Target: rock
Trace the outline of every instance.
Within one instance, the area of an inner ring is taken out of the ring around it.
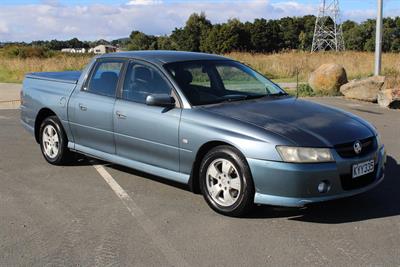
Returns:
[[[392,89],[396,89],[396,90],[400,89],[400,76],[386,76],[384,84],[381,90]]]
[[[378,92],[378,98],[377,96],[378,102],[378,104],[383,107],[386,107],[395,109],[399,109],[400,107],[400,88],[395,88],[397,89],[385,89]]]
[[[309,84],[314,91],[318,93],[335,95],[338,94],[341,85],[347,83],[347,75],[345,69],[341,65],[335,64],[324,64],[311,73],[309,80]]]
[[[384,84],[385,80],[385,76],[375,76],[364,79],[358,80],[353,80],[348,83],[341,86],[340,91],[346,98],[355,99],[365,101],[373,102],[377,102],[377,95],[380,90]]]

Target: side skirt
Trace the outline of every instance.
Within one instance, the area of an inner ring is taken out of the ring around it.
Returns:
[[[121,165],[147,173],[181,183],[188,184],[190,176],[189,174],[185,174],[165,169],[159,167],[128,159],[119,156],[114,154],[111,154],[100,151],[80,145],[70,142],[69,141],[68,146],[71,150],[85,154],[89,156],[110,162],[116,164]]]

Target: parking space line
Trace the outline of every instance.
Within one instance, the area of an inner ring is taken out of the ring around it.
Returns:
[[[137,205],[133,200],[127,193],[115,180],[110,174],[103,166],[98,164],[94,164],[93,166],[120,199],[124,205],[128,210],[132,216],[136,219],[138,223],[152,240],[154,243],[163,254],[167,260],[170,265],[175,266],[189,266],[189,265],[176,249],[172,246],[158,230],[156,226],[147,218],[143,212]]]

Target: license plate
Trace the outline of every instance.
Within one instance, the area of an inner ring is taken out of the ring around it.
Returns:
[[[368,161],[353,165],[352,168],[352,178],[356,178],[363,175],[370,173],[374,171],[374,160],[370,160]]]

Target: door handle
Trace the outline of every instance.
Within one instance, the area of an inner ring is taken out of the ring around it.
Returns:
[[[79,104],[79,108],[83,111],[86,111],[87,109],[87,107],[82,105],[83,104]]]
[[[120,111],[116,111],[116,113],[117,117],[121,119],[125,119],[126,117],[126,115],[122,114]]]

